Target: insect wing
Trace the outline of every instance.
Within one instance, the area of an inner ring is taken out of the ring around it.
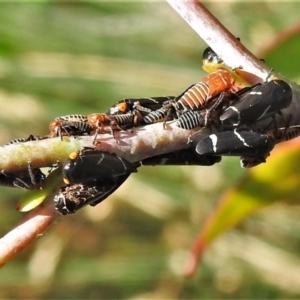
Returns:
[[[228,107],[220,117],[221,122],[225,126],[232,126],[234,127],[243,124],[250,124],[265,118],[289,106],[292,99],[292,89],[287,83],[281,80],[274,80],[247,90],[240,94],[240,99],[234,104]]]
[[[124,181],[128,178],[130,174],[124,175],[112,178],[107,178],[83,184],[75,184],[67,186],[61,188],[59,194],[55,196],[54,200],[55,204],[55,208],[63,215],[74,213],[78,210],[87,205],[95,206],[104,200],[123,184]]]
[[[145,159],[142,162],[143,165],[150,165],[154,166],[161,165],[167,166],[174,165],[193,165],[210,166],[216,163],[221,161],[221,157],[219,156],[203,156],[196,153],[194,149],[185,149],[173,152],[155,156]]]
[[[97,187],[100,191],[93,200],[89,203],[91,206],[95,206],[104,200],[119,188],[126,180],[129,176],[131,174],[126,174],[124,175],[119,176],[112,178],[106,178],[102,181],[104,181],[104,185],[101,181],[99,182],[97,182]],[[99,186],[102,187],[102,190],[100,189],[99,188]]]
[[[54,198],[55,207],[60,213],[64,215],[74,213],[79,209],[84,206],[88,204],[91,200],[93,200],[97,191],[95,188],[93,183],[92,185],[86,184],[85,185],[81,184],[76,184],[62,187],[59,192]]]
[[[245,131],[239,131],[236,130],[232,131],[226,131],[210,135],[199,141],[196,147],[196,152],[201,155],[212,155],[235,156],[245,156],[249,157],[264,156],[270,152],[273,148],[275,146],[275,142],[274,138],[266,134],[262,134],[253,132]]]
[[[62,171],[63,178],[67,180],[68,184],[91,182],[91,181],[100,180],[107,177],[114,177],[126,174],[130,174],[137,171],[136,165],[131,163],[124,159],[112,153],[100,151],[89,151],[78,155],[75,159],[69,159],[64,163]]]

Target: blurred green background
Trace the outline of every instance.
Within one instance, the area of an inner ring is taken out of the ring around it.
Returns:
[[[61,218],[51,226],[47,233],[0,270],[0,298],[63,299],[240,299],[248,298],[273,299],[299,298],[300,294],[299,274],[300,270],[300,209],[298,205],[276,204],[248,219],[240,226],[221,237],[207,249],[197,275],[191,280],[184,279],[182,274],[187,255],[197,234],[219,198],[245,171],[240,168],[238,158],[225,158],[220,164],[212,167],[143,167],[106,201],[94,208],[88,207],[71,216]],[[201,67],[201,55],[206,45],[167,3],[152,1],[96,2],[46,1],[27,3],[20,1],[12,3],[0,3],[0,118],[1,130],[0,141],[3,145],[11,139],[36,134],[43,135],[48,133],[48,123],[57,116],[76,113],[86,114],[105,111],[115,102],[123,98],[168,95],[177,95],[205,75]],[[250,50],[257,53],[280,32],[295,25],[299,20],[300,2],[208,2],[207,6],[233,34],[239,37]],[[289,78],[299,82],[299,62],[300,37],[266,57],[268,64]],[[1,187],[1,209],[0,230],[2,236],[24,216],[14,209],[18,198],[24,191]]]

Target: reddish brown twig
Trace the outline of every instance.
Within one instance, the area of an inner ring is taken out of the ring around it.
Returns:
[[[38,237],[43,234],[53,221],[57,218],[58,214],[54,209],[52,201],[46,201],[45,203],[37,208],[33,211],[28,214],[17,226],[0,239],[0,268],[25,248]]]
[[[241,73],[241,76],[248,80],[251,83],[256,83],[258,79],[251,76],[248,78],[246,73],[254,74],[259,78],[265,80],[270,73],[271,69],[250,52],[240,41],[220,23],[220,21],[207,10],[204,5],[197,0],[166,0],[178,13],[195,31],[223,60],[230,67],[239,69],[241,66],[242,70],[237,70],[237,73]]]

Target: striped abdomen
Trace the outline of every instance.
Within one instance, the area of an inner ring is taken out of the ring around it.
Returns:
[[[194,128],[198,126],[204,126],[205,122],[205,118],[203,117],[199,111],[187,111],[179,117],[178,121],[176,123],[177,126],[184,129],[189,130]]]
[[[109,131],[114,130],[121,130],[126,127],[133,127],[134,125],[134,115],[130,113],[129,113],[122,115],[111,115],[103,113],[96,113],[88,115],[88,123],[95,129],[97,129],[99,133],[102,133],[107,132],[106,127],[110,127]]]
[[[170,109],[171,108],[163,107],[145,116],[143,120],[146,124],[150,124],[160,122],[166,121],[170,110]]]
[[[73,135],[79,135],[88,134],[92,131],[93,127],[89,124],[85,122],[77,121],[71,121],[57,120],[53,122],[52,121],[49,125],[50,135],[52,137],[56,137],[66,135],[70,136]]]
[[[61,121],[78,122],[87,122],[87,117],[86,115],[76,114],[71,114],[73,115],[68,115],[62,116],[55,118],[55,121]]]
[[[234,85],[235,81],[232,75],[228,71],[220,69],[215,72],[205,77],[198,83],[192,86],[185,91],[182,95],[178,97],[179,100],[174,105],[177,111],[196,110],[203,109],[209,101],[216,97],[223,92],[231,89]]]
[[[134,122],[135,116],[133,114],[129,113],[128,114],[118,115],[111,116],[112,122],[115,122],[119,127],[123,129],[133,127],[135,125]]]
[[[278,128],[271,132],[266,132],[275,138],[276,143],[284,142],[295,138],[300,136],[300,125],[294,125],[296,126],[291,126],[287,128]]]

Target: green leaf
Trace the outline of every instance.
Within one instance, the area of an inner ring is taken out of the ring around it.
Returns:
[[[26,192],[21,198],[18,204],[17,205],[17,210],[24,212],[30,211],[42,203],[48,195],[54,192],[62,183],[62,181],[61,168],[59,168],[50,173],[45,182],[45,185],[43,189],[37,190],[31,190]]]
[[[248,174],[234,187],[227,191],[220,201],[218,205],[200,233],[192,250],[191,256],[186,267],[186,275],[190,276],[194,274],[199,260],[206,246],[210,243],[219,235],[240,222],[249,215],[255,212],[259,209],[278,201],[287,201],[299,199],[300,189],[300,177],[299,173],[300,167],[300,140],[296,139],[281,145],[277,145],[276,149],[272,151],[271,155],[267,160],[267,164],[262,164],[250,170]]]
[[[290,78],[298,78],[299,76],[300,61],[297,59],[298,55],[298,50],[300,46],[300,37],[299,33],[300,31],[300,27],[298,23],[284,31],[280,34],[268,44],[263,46],[261,50],[258,54],[258,57],[264,58],[268,66],[273,68],[279,73],[289,77]]]

